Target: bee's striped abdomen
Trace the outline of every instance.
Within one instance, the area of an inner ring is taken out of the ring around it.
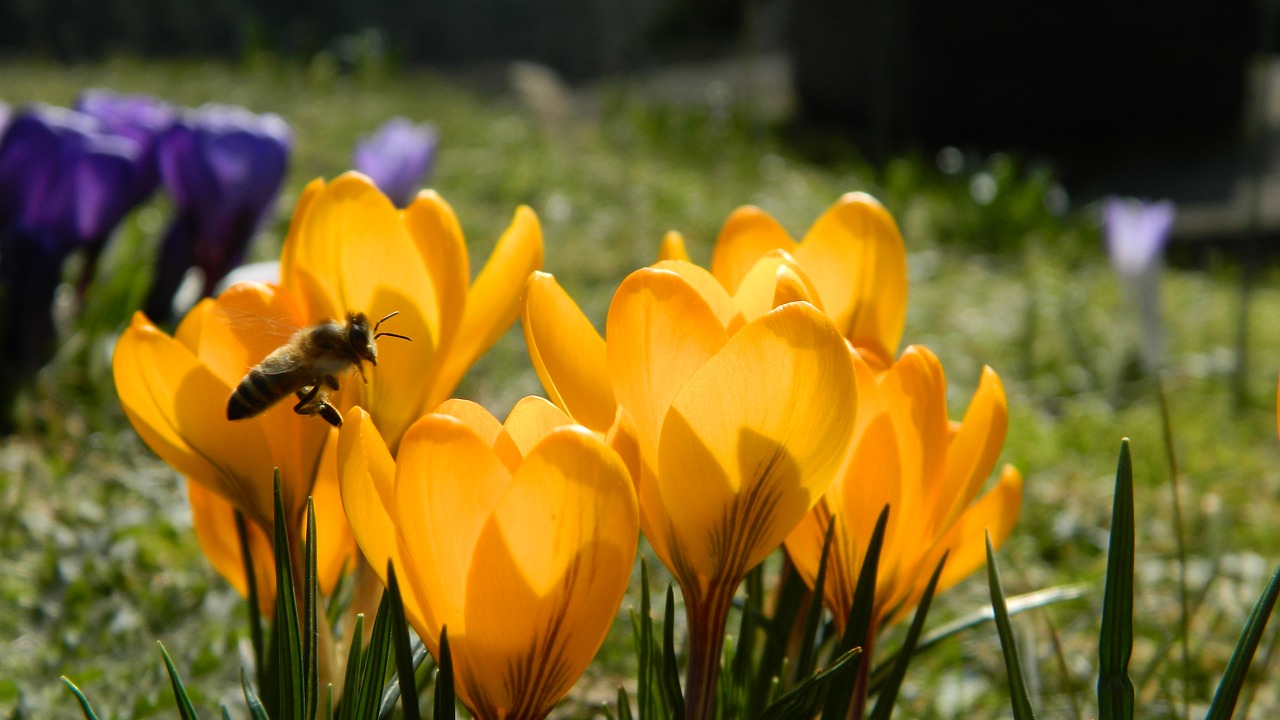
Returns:
[[[256,416],[296,389],[292,385],[293,375],[289,373],[284,374],[270,375],[255,367],[244,377],[230,396],[227,407],[227,417],[230,421]]]

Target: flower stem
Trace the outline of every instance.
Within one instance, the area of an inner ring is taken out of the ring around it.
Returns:
[[[689,635],[689,645],[685,695],[685,720],[712,720],[715,716],[715,709],[720,662],[728,613],[731,606],[736,585],[721,581],[712,583],[705,594],[700,597],[691,592],[686,598]]]

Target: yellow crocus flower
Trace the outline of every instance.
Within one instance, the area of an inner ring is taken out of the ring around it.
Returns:
[[[689,618],[688,717],[710,717],[726,616],[734,594],[746,572],[770,554],[817,501],[838,470],[853,427],[856,397],[849,351],[833,322],[807,302],[807,286],[782,263],[769,278],[770,310],[749,321],[742,310],[765,296],[733,297],[705,270],[684,261],[666,261],[631,274],[620,286],[609,309],[605,341],[601,339],[550,276],[538,274],[531,279],[525,318],[527,336],[532,332],[531,354],[552,397],[595,422],[597,431],[615,409],[638,446],[639,466],[633,474],[640,503],[641,525],[656,553],[681,585]],[[602,353],[607,373],[590,372]],[[553,354],[538,355],[551,342],[557,343]]]
[[[244,587],[243,572],[231,575],[237,551],[229,506],[239,509],[269,537],[272,524],[272,472],[281,469],[285,507],[292,526],[300,528],[307,495],[316,494],[320,542],[349,540],[350,532],[320,496],[330,497],[337,481],[317,474],[330,429],[320,418],[295,415],[287,398],[254,419],[226,420],[227,399],[240,379],[268,353],[286,342],[291,330],[360,312],[375,320],[396,310],[395,330],[414,339],[383,341],[377,367],[364,367],[367,385],[353,372],[340,378],[342,389],[328,398],[342,412],[358,402],[371,413],[393,450],[408,424],[447,397],[467,367],[516,319],[524,279],[541,264],[543,241],[535,214],[522,207],[473,284],[465,243],[452,209],[437,194],[423,190],[408,207],[400,211],[364,176],[350,172],[330,182],[312,181],[299,198],[282,253],[280,285],[241,284],[195,307],[170,339],[139,314],[119,342],[113,363],[118,393],[127,415],[145,441],[165,460],[212,493],[193,492],[198,536],[214,564],[238,587]],[[326,526],[331,515],[339,527]]]
[[[890,509],[878,572],[872,631],[903,616],[919,603],[930,577],[945,552],[948,558],[937,587],[939,593],[985,564],[984,533],[989,530],[994,546],[1004,543],[1018,517],[1022,491],[1022,477],[1013,466],[1005,466],[993,488],[979,496],[996,463],[1007,429],[1006,401],[1000,379],[987,367],[961,424],[947,419],[945,376],[939,360],[926,347],[912,346],[885,372],[876,374],[858,358],[859,415],[846,464],[819,504],[787,538],[786,547],[801,576],[812,586],[817,572],[827,526],[834,520],[836,527],[828,561],[823,597],[842,633],[876,519],[886,504]]]
[[[459,698],[481,720],[541,719],[566,694],[597,652],[618,611],[630,576],[638,540],[638,520],[635,496],[624,461],[598,438],[541,398],[528,398],[517,405],[503,425],[473,402],[454,400],[418,420],[404,434],[395,460],[367,412],[358,407],[349,412],[341,433],[338,451],[343,502],[361,549],[384,579],[389,561],[396,567],[407,617],[434,656],[438,657],[441,632],[447,630]]]
[[[720,231],[711,259],[710,271],[730,293],[736,293],[764,257],[783,255],[793,260],[818,293],[816,303],[833,319],[838,329],[875,369],[883,369],[892,363],[902,336],[907,304],[907,278],[906,257],[902,237],[891,215],[877,200],[864,193],[856,192],[843,195],[815,221],[800,242],[796,242],[774,218],[754,206],[743,206],[732,212]],[[660,247],[661,259],[688,258],[681,235],[670,232]]]
[[[336,487],[336,465],[331,453],[324,452],[332,428],[315,418],[296,415],[285,402],[253,418],[232,423],[226,419],[227,398],[246,371],[282,341],[262,331],[261,325],[238,322],[238,317],[273,318],[281,323],[306,323],[299,307],[285,294],[265,285],[244,284],[235,286],[215,300],[202,300],[184,319],[172,338],[155,327],[139,312],[117,342],[113,363],[114,379],[125,413],[144,441],[167,462],[189,479],[188,487],[198,539],[214,567],[243,593],[246,586],[242,557],[234,523],[235,508],[246,515],[263,612],[270,614],[274,607],[274,563],[270,540],[273,523],[273,474],[280,469],[282,499],[296,538],[301,539],[307,496],[316,493],[317,516],[333,516],[330,506],[340,506],[332,493],[315,492],[317,486]],[[318,554],[321,585],[330,589],[353,550],[351,534],[342,521],[321,533]]]

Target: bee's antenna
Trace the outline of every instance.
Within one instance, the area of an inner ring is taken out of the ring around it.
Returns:
[[[412,341],[411,337],[399,334],[387,332],[378,332],[378,329],[383,322],[399,314],[399,310],[393,311],[380,319],[375,325],[373,339],[375,340],[384,336],[395,337],[400,339],[404,339],[408,341]]]

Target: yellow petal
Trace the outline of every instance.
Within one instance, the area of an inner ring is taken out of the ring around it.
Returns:
[[[825,307],[843,333],[855,346],[869,351],[874,365],[883,368],[891,364],[901,337],[906,314],[907,292],[906,256],[901,235],[888,211],[876,200],[862,193],[849,193],[832,205],[812,226],[794,253],[817,287]]]
[[[392,520],[404,538],[408,552],[402,557],[408,581],[430,602],[431,610],[426,627],[417,627],[421,636],[438,641],[441,626],[448,625],[451,635],[465,635],[468,631],[465,620],[466,588],[475,544],[489,515],[511,482],[511,473],[476,433],[456,418],[432,413],[421,418],[405,434],[396,464],[395,504]]]
[[[305,186],[295,205],[286,237],[282,247],[281,258],[281,279],[288,277],[299,278],[303,276],[295,268],[299,261],[299,251],[304,245],[298,236],[306,225],[305,219],[315,198],[324,190],[326,184],[323,178],[315,178]],[[311,314],[327,317],[335,317],[338,309],[325,303],[323,306],[310,308]],[[322,288],[313,287],[302,293],[303,297],[320,300],[324,296]]]
[[[685,277],[668,270],[647,268],[634,272],[623,281],[612,301],[607,321],[607,348],[608,366],[616,397],[635,422],[642,452],[656,459],[657,440],[662,420],[671,401],[687,379],[725,344],[727,335],[722,323],[706,300]]]
[[[386,585],[388,562],[394,563],[398,575],[403,575],[405,564],[401,557],[397,529],[393,523],[395,503],[395,464],[385,444],[366,411],[357,406],[347,413],[339,436],[337,457],[340,492],[343,509],[356,542],[369,565]],[[400,583],[406,614],[414,627],[427,627],[430,609],[414,584],[401,576]]]
[[[798,266],[787,264],[778,266],[775,274],[776,282],[772,307],[777,307],[792,302],[807,302],[822,311],[820,300],[817,296],[816,291]]]
[[[736,332],[746,320],[743,316],[742,309],[714,276],[700,266],[685,261],[661,261],[650,267],[656,269],[670,271],[680,276],[701,295],[710,308],[714,311],[724,327],[731,333]]]
[[[900,449],[902,485],[901,497],[893,512],[899,514],[899,521],[907,521],[932,529],[940,513],[939,506],[950,507],[951,497],[942,497],[939,490],[943,478],[950,432],[946,406],[946,384],[944,371],[936,356],[924,346],[910,346],[881,380],[881,390],[891,410]]]
[[[554,429],[574,424],[572,419],[544,398],[529,395],[517,402],[503,425],[503,431],[494,442],[494,450],[513,473],[519,468],[524,458],[534,446]]]
[[[182,344],[160,332],[139,312],[118,342],[113,360],[113,374],[124,411],[141,437],[159,455],[180,472],[221,495],[265,529],[272,526],[274,460],[261,424],[255,420],[232,422],[225,419],[225,405],[232,389],[206,368]]]
[[[479,717],[544,717],[587,667],[613,623],[631,574],[638,537],[636,504],[624,464],[616,455],[582,427],[557,429],[532,448],[477,541],[467,589],[467,632],[457,640],[457,652],[468,657],[476,694],[470,699]]]
[[[895,620],[918,603],[928,579],[943,551],[949,550],[948,558],[937,587],[937,592],[941,593],[986,564],[985,533],[990,532],[993,546],[999,548],[1011,533],[1019,515],[1022,495],[1022,476],[1013,466],[1004,466],[998,483],[963,514],[955,526],[941,539],[936,548],[921,565],[917,574],[919,582],[908,603],[895,615]]]
[[[199,340],[202,333],[204,323],[209,314],[215,310],[215,301],[211,298],[203,298],[183,317],[175,331],[174,338],[194,354],[198,354]]]
[[[438,354],[430,371],[435,381],[425,400],[424,411],[448,396],[457,380],[442,391],[438,389],[440,374],[448,360],[447,354],[458,340],[469,302],[470,266],[464,235],[452,207],[433,190],[422,190],[402,213],[403,220],[432,279],[433,301],[436,309],[439,326],[436,336]]]
[[[378,367],[368,372],[369,384],[365,387],[351,379],[345,380],[360,391],[356,402],[370,411],[393,450],[404,430],[422,411],[427,390],[421,376],[436,366],[442,326],[438,287],[425,262],[427,240],[411,234],[399,212],[381,192],[362,176],[350,172],[332,181],[313,197],[288,240],[294,244],[284,254],[295,257],[282,277],[282,285],[304,296],[311,320],[344,318],[348,312],[363,312],[373,323],[394,310],[400,313],[386,329],[414,338],[411,342],[391,338],[379,344]]]
[[[940,526],[947,527],[976,497],[994,468],[1005,438],[1008,421],[1005,393],[999,378],[991,368],[984,366],[981,381],[967,410],[959,432],[951,441],[946,462],[946,480],[941,491],[954,500]]]
[[[459,398],[452,398],[440,404],[434,411],[436,413],[454,416],[470,427],[487,445],[493,446],[502,431],[502,423],[495,418],[485,407],[473,401]]]
[[[289,341],[290,337],[306,320],[298,299],[288,291],[274,286],[252,283],[240,283],[220,295],[199,323],[196,351],[201,363],[230,387],[234,387],[268,354]],[[291,409],[296,399],[288,393],[256,419],[236,422],[259,422],[271,448],[274,466],[280,469],[284,502],[291,512],[291,520],[301,522],[305,498],[313,493],[312,487],[323,448],[330,435],[330,426],[318,418],[298,415]],[[190,335],[193,331],[184,320],[182,331]]]
[[[771,250],[779,249],[789,252],[795,251],[795,244],[789,235],[775,219],[760,209],[752,206],[744,206],[733,211],[720,231],[711,259],[711,271],[729,292],[736,292],[743,279],[760,258]]]
[[[326,444],[312,494],[316,516],[317,548],[317,573],[321,594],[331,595],[344,571],[352,568],[358,550],[342,504],[337,463],[337,438],[335,433],[334,441]]]
[[[760,258],[742,280],[733,296],[735,302],[741,309],[744,319],[752,320],[789,301],[807,301],[817,297],[817,292],[807,277],[790,256],[781,251],[771,251]],[[785,277],[786,286],[781,289],[783,297],[779,297],[779,282]],[[821,304],[811,302],[821,311]]]
[[[186,486],[191,508],[195,535],[206,557],[218,573],[243,597],[248,597],[248,585],[245,574],[243,553],[235,523],[235,510],[232,505],[199,483],[188,482]],[[259,612],[269,619],[274,615],[276,582],[272,546],[266,532],[251,522],[245,522],[255,575]]]
[[[516,212],[511,224],[499,240],[483,269],[470,288],[457,340],[449,351],[436,381],[436,396],[443,397],[450,393],[465,372],[511,325],[520,314],[525,283],[530,274],[541,267],[543,259],[542,233],[536,214],[529,207],[521,206]]]
[[[691,262],[690,258],[688,254],[683,236],[679,232],[673,231],[668,231],[664,236],[660,244],[658,256],[659,261],[676,260]]]
[[[682,580],[735,579],[774,550],[816,502],[835,476],[846,453],[854,424],[856,398],[852,364],[844,341],[830,320],[806,303],[791,303],[744,327],[682,386],[663,422],[659,453],[659,487],[675,539],[676,573]]]
[[[550,399],[579,423],[599,432],[606,430],[612,422],[616,407],[607,367],[605,342],[576,304],[549,274],[535,272],[528,279],[522,324],[527,348],[534,367]]]

